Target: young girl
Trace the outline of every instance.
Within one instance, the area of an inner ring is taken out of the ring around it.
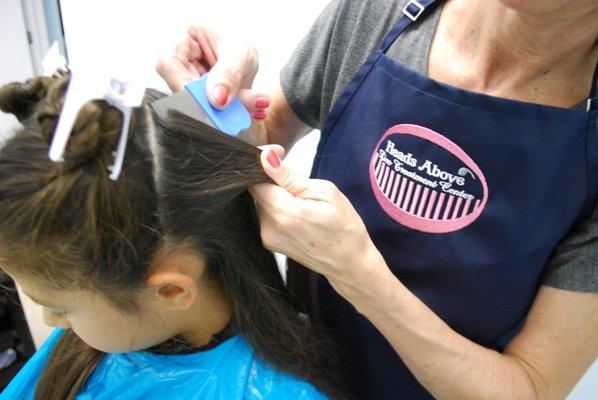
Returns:
[[[316,399],[343,396],[333,386],[335,371],[330,347],[292,307],[272,254],[262,246],[254,202],[247,190],[249,186],[268,181],[259,164],[259,149],[213,130],[198,127],[193,120],[172,112],[168,121],[160,121],[148,105],[160,95],[149,93],[143,106],[134,112],[123,170],[117,182],[108,178],[122,123],[122,114],[102,100],[87,102],[77,117],[62,163],[53,163],[47,155],[70,77],[58,78],[41,78],[0,88],[0,109],[15,114],[24,127],[0,149],[0,266],[42,307],[47,324],[59,327],[2,394],[0,399],[165,399]]]

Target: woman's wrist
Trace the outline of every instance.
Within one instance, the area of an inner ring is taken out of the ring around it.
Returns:
[[[391,303],[396,287],[397,279],[392,273],[388,267],[383,257],[371,241],[364,251],[359,256],[352,259],[347,264],[342,275],[334,277],[327,277],[331,285],[339,294],[353,305],[360,313],[364,314],[373,308],[379,308]]]
[[[266,128],[266,124],[262,121],[253,121],[251,127],[247,130],[239,134],[237,137],[241,140],[254,146],[261,146],[269,144],[268,134]]]

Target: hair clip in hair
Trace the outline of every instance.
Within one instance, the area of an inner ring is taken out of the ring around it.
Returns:
[[[120,109],[123,114],[123,123],[119,142],[117,146],[117,150],[113,152],[114,158],[114,164],[108,167],[110,173],[110,179],[117,180],[121,172],[127,145],[131,117],[133,108],[139,107],[142,103],[145,88],[129,82],[112,78],[110,82],[110,89],[104,99],[113,106]]]
[[[114,164],[108,167],[110,174],[110,179],[117,180],[121,172],[125,154],[132,109],[141,105],[145,88],[128,81],[105,77],[100,77],[95,74],[78,73],[71,73],[71,80],[65,98],[64,104],[50,148],[49,155],[50,159],[55,162],[62,162],[64,153],[79,110],[87,101],[98,98],[103,99],[123,112],[123,123],[120,138],[116,150],[113,154],[115,158]]]

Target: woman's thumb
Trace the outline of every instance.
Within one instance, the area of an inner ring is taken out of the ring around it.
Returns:
[[[233,97],[237,94],[240,86],[240,82],[230,70],[222,68],[217,68],[216,66],[210,71],[207,82],[207,91],[208,97],[213,106],[219,109],[225,108]]]
[[[236,48],[223,45],[219,59],[209,73],[207,84],[208,97],[213,105],[220,109],[225,108],[235,96],[237,96],[241,88],[250,88],[252,84],[258,68],[257,53],[254,49],[248,48]]]
[[[299,175],[294,171],[282,163],[281,159],[284,155],[284,147],[277,145],[269,145],[260,147],[262,150],[260,157],[263,169],[272,179],[276,184],[295,196],[299,196],[303,192],[308,189],[309,183],[309,179]]]

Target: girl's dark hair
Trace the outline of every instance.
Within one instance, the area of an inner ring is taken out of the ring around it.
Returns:
[[[117,181],[110,181],[108,174],[122,125],[122,114],[102,100],[89,101],[79,112],[62,163],[55,163],[48,159],[48,151],[70,78],[40,78],[0,87],[0,109],[14,114],[24,125],[0,150],[0,253],[4,268],[33,276],[56,288],[81,288],[101,293],[122,310],[133,312],[139,308],[134,295],[143,287],[153,259],[166,243],[184,244],[206,259],[208,275],[220,283],[233,304],[237,327],[260,358],[275,368],[310,382],[333,398],[343,398],[336,383],[338,374],[331,345],[296,310],[280,275],[273,254],[262,246],[254,201],[247,190],[252,185],[269,181],[259,163],[259,149],[204,126],[181,114],[172,111],[167,120],[160,120],[151,110],[148,102],[164,95],[149,91],[142,107],[134,111],[123,171]],[[67,331],[58,342],[36,387],[35,399],[73,399],[104,354],[87,345],[71,331]]]

